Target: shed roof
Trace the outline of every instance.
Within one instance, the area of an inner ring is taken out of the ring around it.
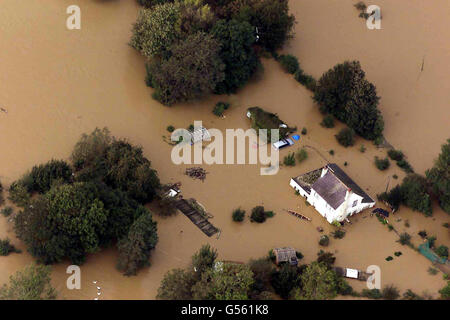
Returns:
[[[296,252],[293,248],[289,247],[285,247],[283,248],[276,248],[274,249],[274,253],[276,256],[278,261],[284,262],[285,261],[290,261],[292,257],[293,258],[297,259]]]

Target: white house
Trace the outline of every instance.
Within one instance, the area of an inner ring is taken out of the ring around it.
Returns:
[[[341,169],[335,164],[329,164],[326,166],[291,179],[290,185],[303,197],[330,223],[336,222],[341,222],[349,216],[351,216],[375,205],[375,201],[368,195]]]

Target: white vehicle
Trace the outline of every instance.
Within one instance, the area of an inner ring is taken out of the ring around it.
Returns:
[[[277,142],[273,143],[273,147],[278,150],[283,148],[289,146],[293,145],[294,143],[291,139],[287,138],[286,139],[282,139]]]

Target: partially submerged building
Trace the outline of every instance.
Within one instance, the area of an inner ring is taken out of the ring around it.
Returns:
[[[290,184],[301,196],[306,198],[307,202],[311,204],[329,223],[340,222],[344,221],[347,217],[351,216],[375,205],[375,201],[366,193],[337,165],[333,163],[323,167],[291,179]]]
[[[282,248],[277,248],[273,249],[273,252],[275,256],[275,262],[278,266],[281,263],[288,263],[291,265],[295,265],[295,267],[298,263],[298,260],[296,252],[293,248],[289,247],[284,247]]]

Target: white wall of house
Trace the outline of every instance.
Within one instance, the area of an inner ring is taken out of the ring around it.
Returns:
[[[290,186],[296,190],[302,197],[307,197],[308,195],[308,194],[295,180],[291,178],[290,182]]]

